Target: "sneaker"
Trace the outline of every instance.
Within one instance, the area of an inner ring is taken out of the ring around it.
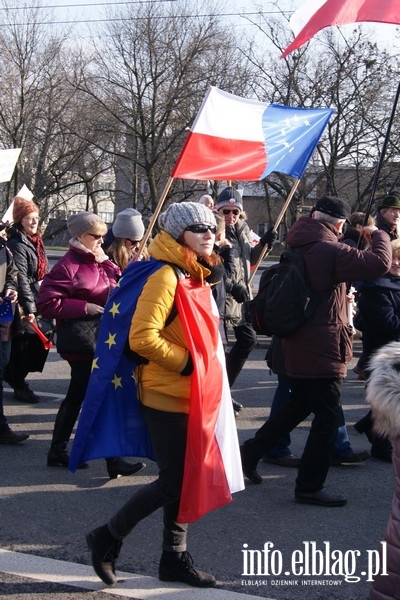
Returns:
[[[370,456],[369,452],[365,451],[362,451],[358,453],[352,452],[348,455],[341,457],[336,456],[331,459],[331,466],[341,466],[359,464],[364,461],[368,459]]]
[[[18,433],[11,430],[9,430],[1,433],[0,434],[0,444],[16,444],[21,442],[29,438],[29,434]]]
[[[86,537],[87,544],[92,554],[92,563],[94,570],[100,579],[107,585],[112,585],[116,583],[117,579],[115,571],[115,562],[119,555],[122,544],[122,541],[118,540],[111,535],[111,534],[106,524],[90,532]]]
[[[216,580],[214,576],[196,569],[193,565],[193,560],[190,554],[186,552],[163,552],[159,566],[159,579],[162,581],[178,581],[196,587],[214,587],[216,584]]]

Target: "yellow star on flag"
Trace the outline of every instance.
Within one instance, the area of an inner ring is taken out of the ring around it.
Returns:
[[[114,384],[115,388],[115,390],[119,387],[123,388],[122,387],[122,383],[121,382],[122,378],[116,376],[118,375],[114,374],[114,377],[111,382]]]
[[[93,371],[94,369],[98,369],[100,368],[98,364],[99,357],[95,357],[92,362],[92,366],[91,370]]]
[[[108,335],[108,339],[104,342],[109,345],[109,349],[112,347],[110,346],[116,345],[116,341],[115,340],[116,334],[113,334],[109,333]]]
[[[116,316],[114,315],[119,314],[119,309],[120,303],[116,304],[114,301],[113,304],[109,311],[112,315],[114,319],[115,317]]]

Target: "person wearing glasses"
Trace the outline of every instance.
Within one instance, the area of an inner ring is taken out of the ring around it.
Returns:
[[[86,212],[80,212],[69,217],[67,223],[68,230],[71,237],[68,251],[54,266],[43,281],[37,299],[37,303],[43,315],[56,320],[56,328],[59,337],[66,321],[78,321],[83,324],[91,318],[99,317],[98,324],[109,296],[120,276],[120,270],[105,254],[101,246],[107,227],[97,214]],[[69,364],[71,371],[70,384],[65,398],[61,404],[56,417],[51,444],[47,458],[47,466],[68,468],[69,458],[67,446],[83,402],[91,372],[96,340],[96,336],[93,332],[92,348],[83,351],[79,330],[71,334],[70,345],[74,348],[73,352],[63,350],[57,339],[57,348],[60,354]],[[131,475],[145,466],[142,462],[131,464],[121,458],[106,458],[108,475],[112,480],[118,476]],[[87,330],[86,337],[92,334]]]
[[[28,324],[37,321],[38,314],[36,299],[39,290],[40,284],[48,270],[48,262],[39,225],[39,207],[32,201],[18,196],[13,199],[13,224],[8,229],[8,238],[7,247],[11,251],[18,274],[18,307],[14,322],[15,334],[12,339],[10,359],[4,372],[4,380],[14,389],[14,398],[22,402],[31,403],[39,403],[39,398],[30,388],[25,379],[29,372],[36,371],[42,371],[48,354],[37,336]]]
[[[255,246],[251,242],[250,230],[245,220],[242,197],[237,189],[228,186],[221,191],[217,199],[216,208],[225,220],[226,239],[233,245],[233,262],[230,279],[226,278],[226,308],[225,317],[227,326],[233,328],[236,341],[226,357],[228,378],[230,386],[234,384],[257,340],[256,334],[251,324],[246,321],[242,307],[243,303],[253,297],[249,283],[250,267],[255,264],[266,246],[270,250],[277,236],[273,228],[269,229]],[[233,406],[236,413],[243,408],[240,403],[233,400]]]
[[[135,373],[141,410],[152,444],[159,471],[157,479],[136,490],[129,500],[106,523],[87,534],[87,542],[92,553],[92,562],[95,572],[108,586],[116,583],[115,563],[124,539],[138,523],[160,508],[163,509],[163,550],[159,566],[159,578],[163,581],[179,581],[195,587],[211,587],[217,585],[214,575],[196,569],[187,548],[188,523],[178,521],[188,435],[189,413],[198,393],[202,399],[202,413],[209,415],[212,410],[220,411],[224,365],[220,362],[211,386],[209,380],[201,378],[199,390],[197,372],[200,364],[214,365],[218,343],[218,313],[212,309],[210,284],[223,278],[224,267],[214,250],[216,223],[213,212],[198,202],[173,203],[159,216],[160,231],[149,245],[149,255],[161,263],[160,267],[147,278],[141,291],[131,320],[127,323],[129,347],[147,360],[136,368]],[[187,328],[194,318],[197,325],[188,329],[196,341],[197,354],[192,358]],[[207,343],[197,344],[198,331],[207,333]],[[215,463],[210,460],[208,466],[216,478]],[[235,430],[233,418],[229,425]],[[193,446],[187,444],[191,455]]]
[[[117,214],[115,221],[112,227],[112,240],[109,246],[105,246],[104,250],[113,262],[118,265],[122,272],[132,259],[137,259],[137,254],[141,241],[143,238],[145,229],[141,214],[133,208],[127,208]],[[142,257],[147,257],[147,254]]]

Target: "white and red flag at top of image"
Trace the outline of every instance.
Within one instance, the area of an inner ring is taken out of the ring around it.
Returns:
[[[369,22],[393,24],[400,24],[400,2],[396,0],[307,0],[291,16],[289,23],[296,37],[284,51],[281,57],[285,57],[308,41],[319,31],[330,26],[336,26],[360,22]]]

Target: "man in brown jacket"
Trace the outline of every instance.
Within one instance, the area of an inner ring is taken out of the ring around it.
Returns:
[[[295,490],[296,502],[326,506],[342,506],[347,502],[343,496],[329,495],[322,490],[329,468],[337,431],[342,384],[347,372],[346,365],[352,357],[352,333],[349,325],[345,282],[374,279],[388,271],[391,263],[391,249],[389,235],[373,226],[364,228],[363,234],[371,240],[371,248],[367,251],[359,250],[339,242],[343,226],[350,213],[349,207],[345,201],[339,198],[326,196],[318,200],[310,217],[301,217],[288,232],[287,243],[292,248],[297,248],[303,253],[308,280],[313,290],[322,295],[322,299],[312,317],[294,333],[282,340],[287,375],[291,380],[291,400],[269,419],[242,447],[243,473],[254,483],[261,483],[262,479],[257,470],[258,461],[278,440],[282,435],[286,435],[313,412],[314,418],[301,460]]]

